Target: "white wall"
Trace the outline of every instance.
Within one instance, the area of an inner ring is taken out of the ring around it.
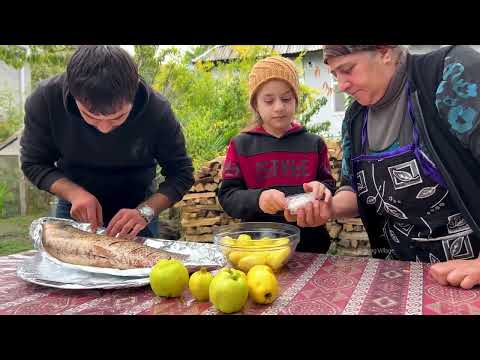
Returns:
[[[330,121],[331,124],[329,134],[331,136],[341,136],[341,126],[344,116],[344,112],[336,113],[333,106],[333,97],[332,78],[327,67],[323,62],[322,53],[319,51],[308,53],[304,56],[303,61],[304,72],[303,77],[303,83],[309,86],[317,88],[320,92],[319,95],[326,97],[328,101],[326,105],[319,109],[319,111],[313,118],[312,122],[317,122]]]

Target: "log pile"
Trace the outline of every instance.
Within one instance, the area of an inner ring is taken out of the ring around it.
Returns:
[[[341,164],[343,156],[343,152],[341,146],[341,142],[338,140],[326,140],[325,142],[328,148],[329,158],[331,167],[332,175],[336,180],[337,188],[340,184],[340,176]]]
[[[337,255],[350,256],[370,256],[371,252],[367,234],[360,219],[361,218],[351,218],[349,219],[337,219],[326,224],[327,229],[331,237],[334,242],[329,250]],[[340,141],[327,140],[326,142],[328,147],[330,163],[333,177],[337,180],[337,187],[340,186],[340,173],[343,154]]]
[[[180,209],[180,223],[182,236],[181,240],[200,242],[213,242],[213,238],[212,233],[217,227],[241,221],[240,220],[231,218],[224,212],[219,203],[217,197],[218,190],[222,177],[222,169],[225,158],[226,157],[222,156],[206,163],[194,174],[195,182],[191,189],[175,207]]]

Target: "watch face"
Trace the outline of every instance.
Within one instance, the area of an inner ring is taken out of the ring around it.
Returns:
[[[151,221],[154,215],[154,210],[150,207],[146,205],[143,206],[139,208],[138,207],[138,211],[146,218],[147,222]]]
[[[153,209],[148,206],[143,206],[141,209],[144,214],[149,217],[153,216],[154,214],[154,213]]]

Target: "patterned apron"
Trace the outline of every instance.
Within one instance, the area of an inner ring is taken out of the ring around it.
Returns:
[[[419,145],[419,136],[415,123],[409,88],[407,84],[408,106],[409,117],[413,125],[413,143],[393,150],[377,154],[361,155],[351,160],[354,177],[353,186],[357,192],[358,200],[361,206],[374,207],[378,223],[383,225],[383,233],[391,249],[389,257],[407,261],[417,261],[433,263],[456,259],[471,259],[479,256],[480,240],[473,232],[453,203],[442,177],[433,163],[421,149]],[[366,110],[362,129],[362,154],[368,154],[368,136],[367,132],[368,110]]]

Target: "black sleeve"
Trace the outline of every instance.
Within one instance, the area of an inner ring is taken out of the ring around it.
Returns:
[[[26,177],[30,181],[41,190],[49,191],[52,184],[57,180],[66,176],[54,165],[60,156],[59,150],[54,144],[50,122],[50,114],[47,103],[43,94],[44,88],[38,88],[35,92],[28,97],[25,104],[24,129],[20,141],[21,148],[20,153],[21,168]]]
[[[265,189],[246,189],[244,182],[240,179],[233,180],[223,180],[218,193],[218,199],[225,212],[231,217],[241,219],[253,219],[263,213],[259,207],[259,199],[261,192]]]
[[[259,206],[259,199],[261,192],[266,189],[247,189],[246,185],[243,179],[237,157],[233,140],[228,148],[223,170],[223,179],[218,194],[218,199],[225,212],[231,217],[241,219],[253,219],[263,213]]]
[[[455,46],[450,52],[445,61],[442,79],[436,92],[436,106],[441,117],[445,120],[450,131],[460,142],[464,147],[469,150],[480,164],[480,99],[479,95],[480,89],[480,54],[469,46]]]
[[[175,116],[168,102],[166,108],[162,115],[162,121],[165,125],[161,129],[155,148],[156,153],[155,156],[161,167],[161,174],[165,177],[165,181],[159,185],[157,192],[161,193],[168,197],[172,202],[178,202],[191,187],[194,183],[192,159],[187,155],[185,143],[185,138],[180,125]]]

